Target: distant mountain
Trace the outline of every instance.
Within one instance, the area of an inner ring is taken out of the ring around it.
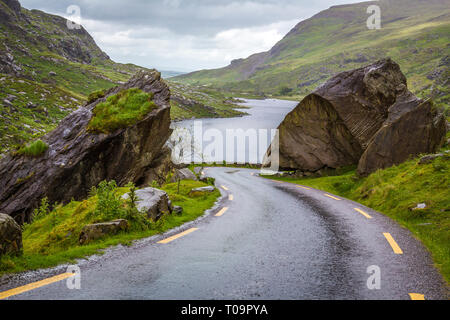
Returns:
[[[390,57],[399,63],[408,78],[410,89],[421,97],[433,95],[439,103],[448,105],[449,99],[450,29],[450,0],[380,0],[332,7],[298,24],[279,42],[269,51],[252,55],[248,58],[235,60],[227,67],[214,70],[204,70],[176,77],[174,80],[187,84],[204,85],[223,88],[228,90],[252,93],[306,95],[331,76],[339,72],[356,68],[382,58]],[[382,28],[378,30],[369,30],[366,23],[369,16],[366,9],[373,4],[381,6]]]

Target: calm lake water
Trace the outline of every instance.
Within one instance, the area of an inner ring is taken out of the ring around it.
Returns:
[[[186,129],[193,135],[195,131],[194,127],[201,128],[201,133],[203,141],[203,147],[197,145],[195,153],[195,161],[200,162],[202,153],[205,161],[221,163],[221,161],[234,159],[234,161],[253,163],[261,163],[273,136],[271,138],[271,130],[277,129],[287,114],[295,108],[299,102],[271,99],[266,100],[243,100],[246,102],[239,105],[251,108],[242,110],[249,114],[243,117],[231,118],[221,118],[186,120],[172,123],[172,129],[182,128]],[[239,128],[247,133],[246,144],[238,144],[238,139],[227,139],[227,133],[233,132],[239,134]],[[255,133],[258,141],[255,146],[255,140],[248,137],[248,133]],[[216,150],[211,152],[212,148]]]

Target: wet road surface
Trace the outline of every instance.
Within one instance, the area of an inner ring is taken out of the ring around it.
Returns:
[[[69,290],[64,280],[8,298],[13,299],[256,299],[409,299],[412,292],[422,295],[427,299],[443,299],[447,297],[447,290],[441,276],[433,266],[429,253],[411,234],[388,218],[364,206],[321,191],[257,177],[257,170],[221,168],[208,168],[205,174],[216,178],[217,187],[222,186],[223,198],[218,206],[202,218],[166,234],[139,241],[131,247],[117,247],[107,250],[104,256],[96,256],[80,262],[81,276],[81,290]],[[55,269],[22,274],[0,281],[0,292],[66,272],[64,266]],[[366,270],[371,266],[377,266],[381,272],[380,290],[370,290],[366,284],[370,275]],[[187,230],[188,234],[166,243],[158,242]],[[387,233],[394,242],[388,242]]]

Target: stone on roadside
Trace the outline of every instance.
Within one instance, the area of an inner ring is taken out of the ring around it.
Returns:
[[[22,233],[21,228],[11,216],[1,213],[0,214],[0,256],[6,254],[19,254],[22,250],[23,245],[22,244]]]
[[[161,190],[153,188],[144,188],[136,191],[136,195],[138,199],[136,206],[139,211],[146,214],[148,218],[154,221],[159,220],[162,216],[170,213],[171,211],[169,200],[167,193]],[[129,194],[122,195],[122,199],[129,199]]]
[[[432,162],[436,159],[445,155],[443,154],[436,154],[432,155],[428,155],[424,156],[419,160],[419,165],[428,164]]]
[[[101,238],[107,235],[115,235],[122,231],[126,231],[129,226],[127,220],[122,219],[118,219],[110,222],[100,223],[96,224],[86,225],[82,230],[79,237],[79,243],[82,245]]]
[[[211,193],[215,191],[215,188],[211,186],[207,186],[207,187],[196,188],[191,190],[189,193],[189,196],[192,197],[196,197],[203,196],[208,193]]]
[[[173,213],[177,215],[181,215],[183,212],[183,208],[179,206],[174,206],[173,209]]]
[[[193,172],[187,168],[183,168],[185,169],[177,169],[171,179],[171,181],[172,183],[183,180],[192,180],[197,181],[197,178]]]

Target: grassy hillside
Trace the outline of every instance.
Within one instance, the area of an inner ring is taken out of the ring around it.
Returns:
[[[413,159],[400,165],[378,171],[365,178],[357,177],[353,169],[341,175],[316,178],[293,179],[289,178],[277,178],[275,179],[308,186],[329,192],[358,202],[385,214],[403,226],[412,231],[415,236],[422,241],[431,252],[436,265],[441,271],[445,279],[450,283],[450,199],[449,195],[450,181],[449,177],[450,167],[450,154],[444,152],[449,150],[450,146],[441,150],[445,155],[428,164],[419,164],[417,159]],[[420,210],[414,210],[420,203],[425,203],[427,208]]]
[[[269,94],[284,95],[288,92],[296,96],[303,96],[308,94],[331,76],[342,71],[366,65],[370,62],[389,56],[399,63],[403,71],[409,80],[409,85],[412,91],[422,97],[434,96],[437,103],[441,105],[448,105],[449,98],[450,30],[450,0],[382,0],[377,2],[369,2],[332,7],[299,24],[268,52],[256,54],[248,58],[233,61],[230,66],[221,69],[200,71],[176,77],[173,79],[188,84],[212,86],[234,91],[258,94]],[[365,12],[370,4],[377,4],[381,7],[382,25],[381,30],[369,30],[365,24],[369,15]]]

